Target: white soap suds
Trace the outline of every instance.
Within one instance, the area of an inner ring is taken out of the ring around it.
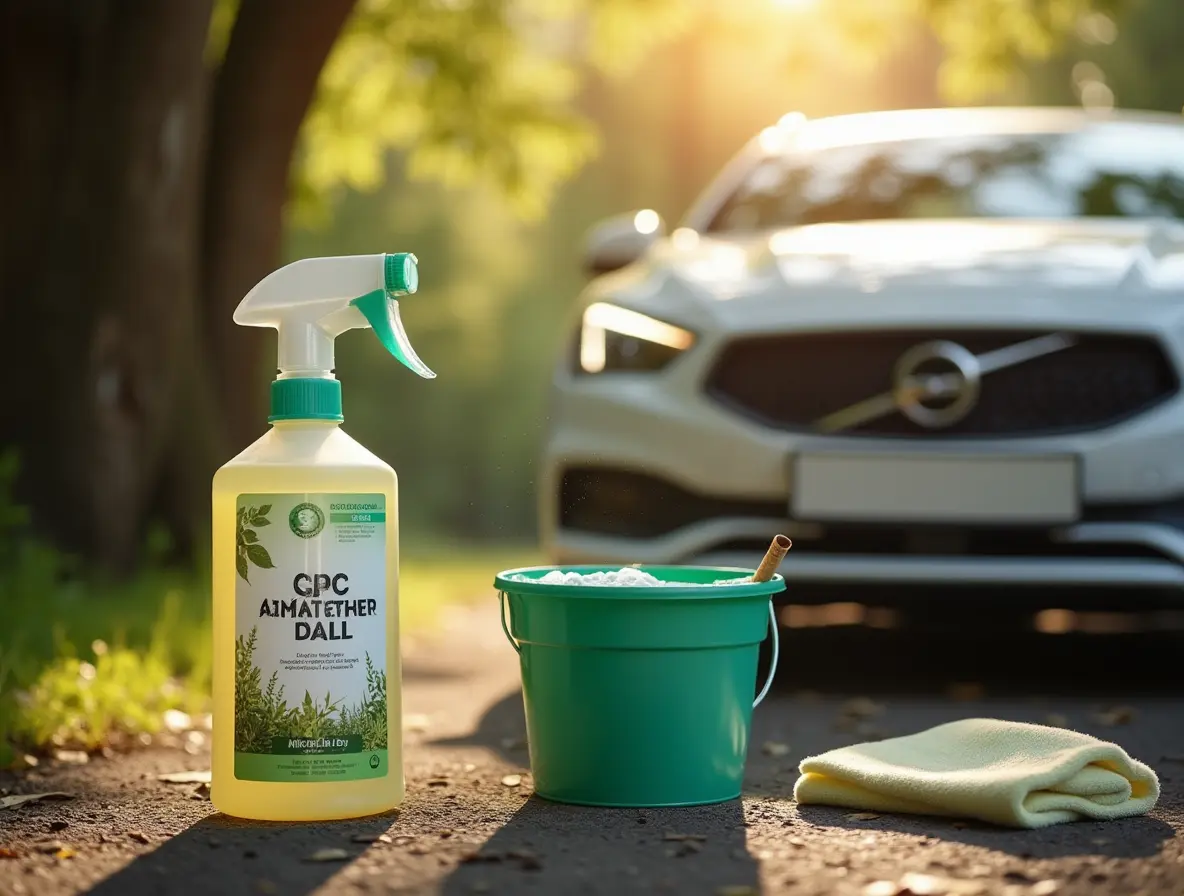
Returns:
[[[548,585],[579,586],[654,587],[709,587],[716,585],[737,584],[748,580],[744,578],[726,579],[708,583],[697,583],[660,580],[651,574],[636,568],[628,567],[616,571],[596,572],[583,574],[558,570],[553,570],[538,578],[522,574],[515,574],[506,578],[510,581]]]

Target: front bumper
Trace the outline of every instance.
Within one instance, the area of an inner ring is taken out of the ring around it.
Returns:
[[[942,584],[1057,587],[1128,587],[1177,590],[1184,586],[1184,398],[1178,396],[1147,413],[1102,430],[1051,437],[999,440],[969,439],[939,444],[917,440],[859,438],[860,449],[890,452],[1071,454],[1079,459],[1081,518],[1070,524],[1046,527],[1028,525],[950,528],[884,520],[875,526],[794,519],[790,511],[792,455],[849,446],[849,440],[776,430],[729,411],[702,394],[703,361],[686,357],[661,376],[558,377],[552,411],[552,426],[542,458],[540,522],[544,548],[555,563],[701,563],[755,567],[773,532],[786,532],[796,544],[782,572],[790,581],[838,584]],[[624,488],[612,504],[587,511],[599,491],[593,486],[572,492],[572,477],[629,475],[656,488],[638,487],[632,506]],[[647,506],[663,512],[637,512]]]

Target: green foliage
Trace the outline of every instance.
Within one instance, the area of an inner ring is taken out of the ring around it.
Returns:
[[[1065,45],[1088,16],[1100,14],[1114,18],[1126,12],[1134,5],[1132,0],[947,0],[909,0],[917,4],[918,11],[929,23],[946,48],[948,54],[940,73],[943,90],[953,100],[966,101],[1005,90],[1026,61],[1048,59]]]
[[[257,630],[253,627],[249,635],[239,636],[236,645],[235,688],[235,751],[249,753],[270,753],[274,737],[311,738],[361,736],[364,750],[386,749],[388,744],[386,674],[374,667],[369,654],[365,656],[367,684],[366,692],[356,705],[344,706],[342,700],[334,700],[328,691],[322,702],[306,691],[302,701],[290,708],[284,698],[282,685],[278,685],[278,673],[273,672],[264,687],[261,670],[254,663],[254,653],[257,646]]]
[[[163,714],[168,709],[189,709],[201,701],[174,679],[170,665],[159,649],[143,651],[107,646],[103,641],[94,641],[90,660],[66,655],[53,660],[18,697],[12,732],[18,740],[34,745],[51,744],[62,747],[91,750],[112,742],[144,733],[155,734],[161,729]]]
[[[1104,85],[1112,94],[1114,103],[1122,107],[1179,113],[1183,101],[1178,86],[1184,78],[1184,56],[1178,49],[1184,42],[1184,5],[1174,0],[1141,0],[1118,20],[1100,15],[1089,16],[1079,23],[1075,40],[1069,43],[1052,59],[1044,63],[1028,66],[1026,79],[1022,89],[1016,91],[1014,101],[1057,104],[1078,102],[1089,84]]]
[[[264,569],[274,569],[274,564],[268,552],[259,541],[258,533],[254,530],[271,525],[266,515],[270,512],[272,505],[266,504],[259,507],[241,507],[237,508],[236,529],[236,569],[239,576],[249,583],[249,563]]]
[[[387,149],[406,151],[406,171],[411,180],[440,182],[448,186],[483,184],[495,186],[522,217],[539,217],[556,187],[592,157],[598,145],[590,122],[572,106],[585,58],[619,71],[687,20],[686,5],[678,0],[474,0],[463,3],[440,3],[435,0],[361,0],[322,71],[317,98],[304,126],[293,187],[295,215],[303,222],[323,221],[336,187],[372,190],[382,181]]]
[[[112,583],[86,574],[76,563],[31,535],[26,510],[14,501],[11,491],[19,466],[14,452],[0,456],[0,604],[4,609],[4,623],[0,628],[0,768],[9,765],[17,749],[67,748],[83,749],[122,744],[141,734],[158,732],[163,711],[175,708],[194,713],[205,707],[211,668],[208,589],[190,573],[149,567],[131,582]]]

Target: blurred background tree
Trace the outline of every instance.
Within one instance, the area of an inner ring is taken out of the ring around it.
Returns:
[[[751,135],[792,108],[813,115],[958,101],[1077,101],[1096,69],[1114,73],[1102,85],[1124,104],[1180,109],[1166,72],[1184,29],[1176,0],[1144,0],[1125,16],[1123,0],[554,0],[91,0],[27,0],[2,7],[5,203],[0,234],[0,320],[13,339],[17,375],[0,439],[20,448],[24,466],[19,495],[55,542],[120,570],[132,567],[150,522],[163,521],[186,555],[206,532],[209,475],[263,430],[273,339],[231,324],[232,308],[252,285],[282,261],[305,255],[413,250],[424,268],[420,295],[404,303],[405,320],[420,353],[442,376],[430,385],[402,375],[359,333],[343,337],[339,361],[349,430],[399,469],[409,531],[468,538],[530,538],[534,523],[533,469],[554,355],[567,340],[582,232],[602,214],[645,205],[676,219],[715,170]]]

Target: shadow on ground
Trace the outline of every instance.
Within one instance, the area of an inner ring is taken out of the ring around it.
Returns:
[[[155,851],[141,856],[87,892],[92,896],[125,896],[129,894],[167,893],[171,896],[193,896],[280,893],[290,896],[305,896],[317,890],[369,847],[353,840],[373,838],[387,831],[396,820],[397,812],[380,816],[341,822],[309,824],[282,824],[242,821],[220,814],[209,816],[161,844]],[[324,862],[308,862],[308,856],[327,848],[345,849],[348,858]]]
[[[892,832],[916,836],[923,836],[1000,852],[1026,860],[1037,860],[1092,856],[1127,859],[1155,856],[1175,834],[1171,826],[1157,818],[1143,817],[1104,822],[1083,822],[1061,825],[1038,832],[1005,829],[984,824],[921,816],[890,815],[868,820],[849,819],[850,810],[818,806],[798,806],[797,811],[801,819],[819,828],[874,832]]]
[[[742,806],[739,800],[708,806],[672,809],[610,809],[561,805],[532,796],[471,860],[460,866],[443,884],[442,894],[471,894],[475,892],[519,892],[524,872],[532,875],[531,890],[544,893],[632,892],[713,893],[736,887],[736,892],[759,892],[758,865],[747,849]]]

